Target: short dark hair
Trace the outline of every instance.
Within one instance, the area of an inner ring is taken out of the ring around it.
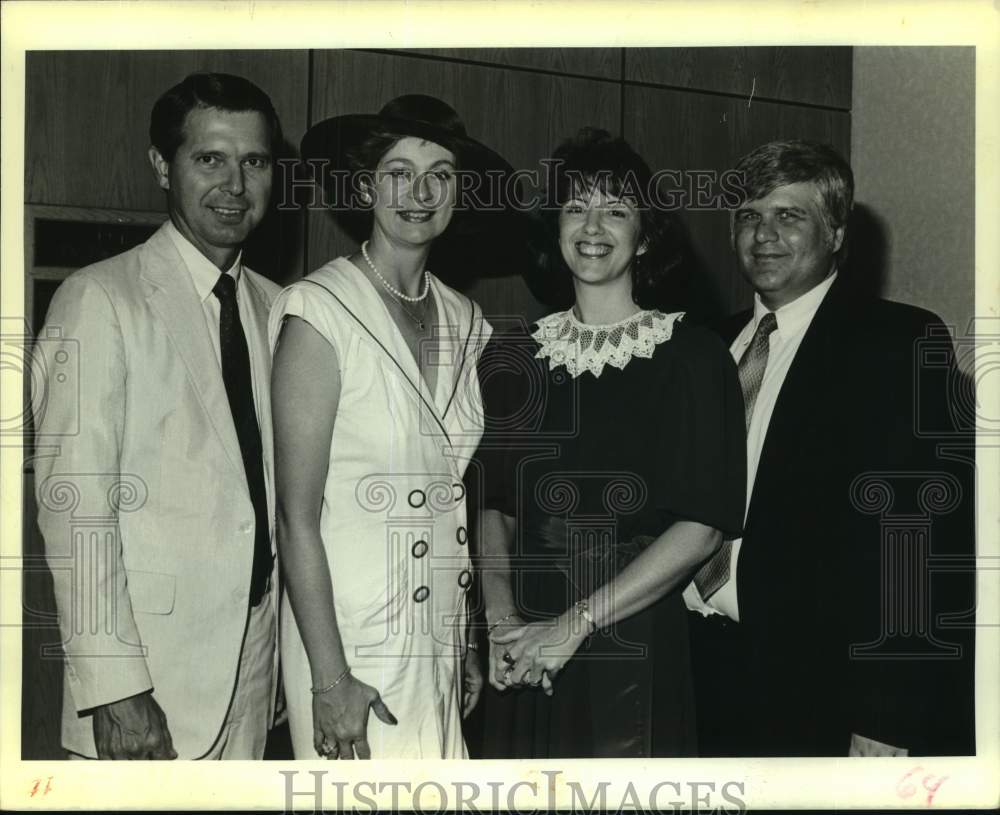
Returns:
[[[852,170],[844,158],[831,145],[803,140],[783,140],[769,142],[758,147],[739,160],[736,169],[743,174],[742,180],[746,201],[753,201],[767,196],[778,187],[800,182],[812,182],[817,186],[827,226],[832,231],[846,226],[853,205],[854,183]]]
[[[171,161],[184,139],[184,127],[188,113],[195,108],[214,109],[233,112],[257,111],[265,117],[270,134],[272,152],[276,152],[283,141],[280,121],[268,95],[256,85],[243,77],[221,73],[193,73],[165,92],[154,105],[151,114],[149,131],[151,143],[167,161]]]
[[[633,300],[643,308],[653,308],[659,303],[667,276],[681,263],[682,255],[679,226],[671,213],[651,203],[653,176],[646,162],[625,140],[602,129],[586,127],[559,145],[549,162],[549,195],[540,215],[546,227],[538,256],[543,274],[568,280],[570,275],[559,248],[559,216],[562,205],[575,194],[599,188],[613,195],[635,199],[640,217],[639,244],[645,244],[646,251],[634,258],[631,269]]]
[[[373,183],[375,171],[381,159],[405,136],[384,128],[376,128],[371,131],[369,135],[344,154],[351,181],[351,191],[348,205],[355,213],[352,218],[358,222],[353,228],[367,233],[371,227],[371,217],[370,206],[359,206],[361,193],[368,185]]]
[[[374,172],[382,158],[402,139],[410,137],[411,134],[400,132],[385,128],[374,128],[368,136],[351,149],[345,151],[345,156],[348,169],[351,173],[368,172]],[[459,158],[456,153],[455,160],[455,167],[459,170]],[[448,144],[442,144],[441,146],[454,152]]]
[[[351,187],[350,208],[358,208],[359,195],[363,188],[374,181],[376,168],[385,155],[401,140],[410,137],[409,134],[385,128],[374,128],[364,139],[344,153],[348,171],[351,177]],[[359,207],[365,213],[369,212],[370,206]],[[455,168],[459,169],[457,154],[455,160]],[[452,150],[449,145],[441,145],[447,149]]]
[[[403,136],[385,129],[375,129],[363,140],[353,148],[345,151],[345,158],[350,173],[373,172],[381,159]]]

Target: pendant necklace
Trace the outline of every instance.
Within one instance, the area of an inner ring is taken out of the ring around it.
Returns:
[[[425,321],[417,315],[415,314],[401,302],[397,301],[392,301],[397,304],[416,325],[420,331],[425,331]]]
[[[370,269],[383,285],[386,290],[393,296],[394,301],[415,324],[420,331],[424,331],[426,326],[425,320],[417,315],[406,306],[404,301],[415,304],[423,302],[428,296],[430,289],[430,279],[429,272],[425,269],[423,273],[424,281],[422,293],[415,297],[409,296],[392,285],[381,274],[371,259],[367,251],[368,242],[366,239],[361,246],[362,256]]]

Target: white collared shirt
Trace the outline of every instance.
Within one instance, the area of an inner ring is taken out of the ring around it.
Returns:
[[[777,323],[777,329],[769,336],[769,351],[767,363],[747,433],[747,476],[746,509],[748,510],[756,477],[756,473],[770,420],[782,386],[800,344],[819,307],[838,275],[834,272],[811,290],[773,312]],[[732,543],[729,580],[705,603],[692,581],[685,589],[683,595],[687,607],[706,616],[719,612],[738,622],[739,614],[736,578],[742,539],[735,539]],[[740,332],[729,349],[735,361],[739,361],[749,346],[759,323],[768,310],[755,293],[753,318]]]
[[[177,229],[172,222],[167,222],[166,230],[178,251],[191,278],[197,294],[200,299],[208,330],[213,346],[221,377],[220,303],[213,290],[221,271]],[[263,381],[263,361],[270,350],[261,339],[262,334],[256,323],[256,314],[244,281],[242,271],[242,253],[238,253],[233,264],[225,273],[235,278],[239,313],[250,355],[251,375],[255,409],[259,423],[262,412],[262,389],[268,388],[270,383]]]

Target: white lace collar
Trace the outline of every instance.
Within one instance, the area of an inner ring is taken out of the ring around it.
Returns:
[[[683,317],[683,311],[667,314],[654,310],[641,311],[617,323],[606,325],[590,325],[580,322],[571,309],[543,317],[537,322],[538,327],[532,336],[540,345],[535,358],[548,358],[550,371],[562,365],[573,378],[588,370],[597,378],[607,363],[622,370],[633,357],[651,358],[657,345],[671,339],[674,323]]]

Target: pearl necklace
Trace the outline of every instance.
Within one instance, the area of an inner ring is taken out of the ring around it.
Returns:
[[[429,272],[425,269],[423,273],[424,279],[423,291],[420,295],[415,297],[407,295],[388,282],[380,273],[372,261],[367,251],[368,242],[366,239],[361,246],[361,251],[364,259],[371,270],[377,277],[386,289],[394,296],[400,300],[412,303],[418,303],[424,300],[428,295],[430,288],[430,281]]]

